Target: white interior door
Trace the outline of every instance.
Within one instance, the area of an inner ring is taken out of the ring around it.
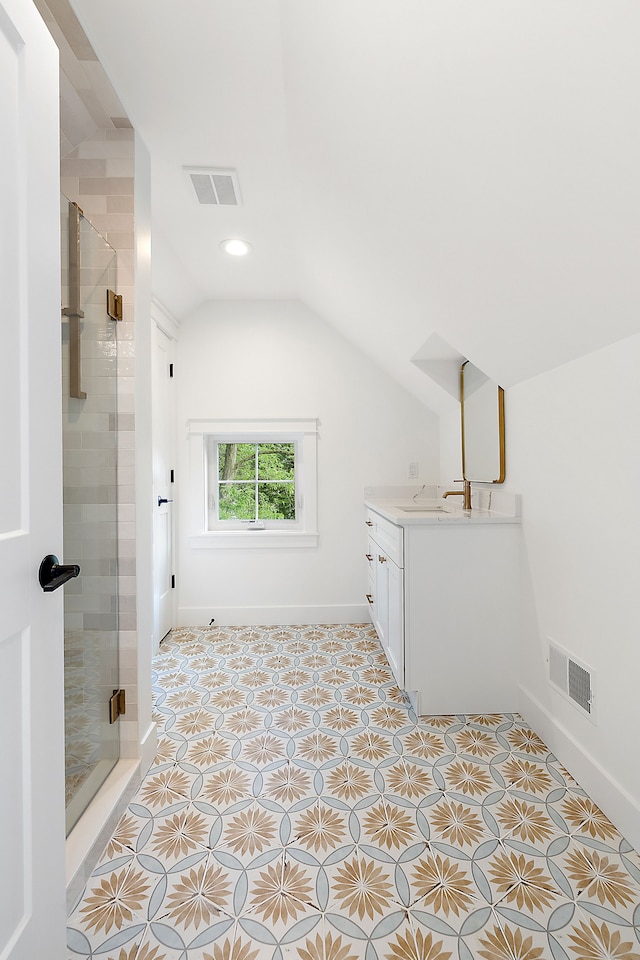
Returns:
[[[0,742],[2,853],[0,860],[0,960],[33,960],[37,957],[65,957],[63,630],[61,591],[44,593],[38,582],[39,563],[48,554],[62,555],[60,307],[60,271],[58,73],[57,50],[34,5],[26,0],[0,0],[0,250],[0,288],[2,292],[0,368],[0,669],[5,730]]]
[[[154,644],[156,649],[163,638],[174,625],[174,516],[176,483],[172,482],[174,438],[174,406],[172,369],[174,341],[154,323],[153,332],[152,396],[153,400],[153,445],[154,547]]]

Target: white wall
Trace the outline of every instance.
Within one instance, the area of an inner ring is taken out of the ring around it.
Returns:
[[[522,712],[581,783],[636,847],[640,846],[640,765],[638,761],[638,687],[640,675],[640,498],[640,436],[638,431],[640,335],[636,335],[513,387],[506,393],[507,453],[507,488],[522,495],[523,525],[523,629],[521,660]],[[550,637],[595,671],[597,721],[595,725],[546,683],[546,642]]]
[[[440,479],[443,484],[449,484],[452,480],[462,478],[461,433],[460,407],[458,403],[454,412],[440,415]]]
[[[439,443],[437,417],[298,301],[240,302],[208,302],[182,324],[176,369],[178,402],[178,433],[179,565],[178,569],[179,623],[184,625],[208,622],[212,616],[220,623],[334,621],[368,619],[365,594],[363,487],[379,483],[408,483],[408,462],[419,461],[421,481],[437,481],[439,474]],[[185,424],[189,418],[319,417],[318,484],[319,547],[302,549],[192,549],[188,543],[188,454]]]

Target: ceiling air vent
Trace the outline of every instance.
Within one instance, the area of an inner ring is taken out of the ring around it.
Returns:
[[[559,645],[549,641],[548,654],[548,680],[567,699],[583,712],[595,723],[594,677],[593,672],[583,664],[580,663]]]
[[[205,205],[238,206],[242,204],[238,180],[236,171],[232,169],[193,167],[185,167],[184,169],[192,185],[199,203]]]

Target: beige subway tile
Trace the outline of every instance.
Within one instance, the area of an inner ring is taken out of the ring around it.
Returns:
[[[83,200],[82,208],[85,218],[94,226],[93,219],[94,216],[106,214],[107,210],[107,198],[101,195],[84,195]]]
[[[129,285],[133,284],[135,277],[134,268],[123,264],[118,264],[118,286],[123,285]]]
[[[117,362],[117,371],[118,379],[135,378],[135,359],[124,357],[122,358],[118,357]]]
[[[132,449],[122,449],[118,451],[118,464],[122,467],[135,467],[135,451]]]
[[[106,160],[106,175],[111,178],[118,178],[127,179],[134,177],[135,163],[133,157],[108,157]]]
[[[84,627],[89,630],[114,631],[117,629],[117,616],[113,613],[96,614],[94,613],[85,613],[84,620]]]
[[[64,619],[64,626],[65,630],[82,630],[84,618],[81,612],[70,613],[65,606]]]
[[[65,177],[92,178],[103,178],[107,176],[107,163],[106,158],[94,157],[96,158],[81,158],[67,158],[61,162],[61,176]]]
[[[118,486],[126,487],[135,484],[135,469],[131,466],[125,466],[119,463],[117,470]]]
[[[118,408],[121,413],[135,413],[135,396],[131,394],[120,394],[118,398]]]
[[[110,230],[106,232],[106,238],[111,245],[117,250],[124,249],[133,249],[134,245],[134,236],[133,232],[119,232]]]
[[[117,213],[120,214],[129,214],[133,217],[134,209],[134,200],[133,196],[110,196],[106,198],[106,209],[111,214]]]
[[[140,755],[140,750],[136,736],[135,740],[126,739],[125,734],[121,732],[120,737],[120,757],[123,759],[138,759]],[[133,724],[132,726],[137,730],[137,724]],[[121,717],[119,724],[124,722]]]
[[[124,522],[118,521],[118,537],[124,541],[134,540],[136,532],[135,527],[135,522],[127,521],[129,522]]]
[[[106,559],[85,559],[82,564],[82,576],[107,577],[112,576],[110,569],[110,561]],[[112,605],[109,609],[113,609]]]
[[[63,509],[63,520],[65,527],[65,543],[68,538],[66,530],[66,523],[80,523],[83,518],[82,512],[83,510],[83,505],[76,503],[65,503]]]
[[[135,629],[137,622],[135,613],[122,613],[119,617],[119,621],[120,625],[123,629]]]
[[[136,609],[136,597],[131,595],[125,595],[120,597],[119,604],[120,602],[120,611],[123,613],[135,613]]]
[[[108,595],[90,594],[75,595],[71,594],[65,597],[65,608],[72,612],[102,614],[111,614],[110,607],[110,598]]]
[[[70,177],[62,176],[60,182],[60,189],[62,194],[69,200],[77,202],[77,198],[79,195],[79,177]]]
[[[65,503],[103,503],[107,504],[111,502],[112,491],[112,487],[106,484],[90,487],[78,485],[71,485],[65,471],[64,484],[63,499]]]
[[[138,730],[138,726],[136,722],[122,718],[119,720],[121,743],[121,748],[126,743],[135,743],[137,747]]]
[[[136,587],[136,581],[135,577],[120,576],[118,579],[119,581],[119,590],[122,595],[135,595]],[[134,629],[133,627],[126,627],[125,629],[129,630]]]
[[[106,480],[110,480],[112,478],[104,475],[106,472],[104,468],[85,467],[81,469],[81,484],[84,486],[95,486],[104,484]],[[113,471],[114,487],[115,487],[116,472],[114,467]]]
[[[66,526],[71,539],[80,541],[84,544],[96,542],[101,543],[107,540],[115,540],[116,536],[116,520],[108,521],[103,520],[90,522],[85,520],[80,523],[75,523],[69,522]]]
[[[137,657],[137,648],[138,644],[136,631],[127,631],[121,630],[119,634],[119,644],[121,650],[130,650],[136,652]]]
[[[134,395],[136,385],[135,378],[122,376],[118,378],[119,396],[130,395]]]
[[[94,523],[115,522],[119,520],[118,515],[118,509],[116,504],[98,504],[93,503],[87,504],[79,505],[82,513],[82,520],[87,523]]]
[[[119,359],[133,358],[135,355],[135,342],[131,341],[117,342],[117,355]]]
[[[79,190],[81,194],[118,195],[132,195],[134,186],[133,177],[126,178],[122,177],[107,177],[105,178],[81,178],[79,181]]]
[[[132,145],[126,141],[110,140],[104,139],[100,141],[84,140],[77,149],[79,159],[95,159],[100,158],[107,161],[117,158],[126,158],[129,164],[129,166],[126,174],[115,173],[107,173],[107,176],[133,176],[133,155]]]
[[[97,413],[84,413],[79,409],[80,405],[88,401],[74,400],[72,398],[71,405],[76,409],[73,411],[76,418],[68,421],[66,427],[69,431],[106,433],[109,429],[109,418],[111,414],[99,412]]]
[[[130,143],[132,152],[135,153],[135,131],[130,127],[119,127],[115,128],[106,128],[106,140],[114,140],[129,141]]]
[[[126,701],[126,715],[129,720],[137,722],[138,718],[138,705],[131,697],[127,696]]]
[[[118,557],[123,560],[132,558],[135,559],[136,553],[136,540],[126,540],[120,539],[118,542]]]
[[[107,471],[111,470],[115,481],[116,455],[116,449],[91,450],[93,449],[82,448],[78,450],[68,450],[65,455],[64,461],[65,471],[69,468],[77,467],[85,469],[90,468],[98,468]],[[103,477],[103,482],[109,477]]]
[[[133,249],[117,250],[117,259],[118,267],[123,266],[134,268],[135,264],[135,253]]]
[[[133,219],[130,214],[122,213],[116,213],[108,212],[105,216],[105,226],[107,231],[112,234],[120,232],[123,233],[129,233],[133,231]]]
[[[83,556],[96,559],[105,558],[114,558],[116,554],[116,541],[104,541],[92,541],[83,543],[82,552]]]
[[[110,415],[109,422],[110,429],[115,430],[122,433],[134,431],[135,429],[135,413],[119,413]]]

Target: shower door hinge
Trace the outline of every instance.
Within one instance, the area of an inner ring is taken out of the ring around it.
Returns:
[[[125,690],[123,689],[113,691],[113,694],[109,700],[109,721],[111,725],[122,715],[126,714],[126,705]]]
[[[122,321],[123,317],[123,312],[122,295],[118,295],[113,291],[107,288],[107,313],[109,318],[115,321]]]

